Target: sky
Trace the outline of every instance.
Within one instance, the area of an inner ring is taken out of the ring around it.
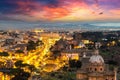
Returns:
[[[0,0],[0,20],[5,21],[17,21],[30,22],[34,22],[51,21],[110,21],[108,20],[119,21],[120,19],[120,0]]]

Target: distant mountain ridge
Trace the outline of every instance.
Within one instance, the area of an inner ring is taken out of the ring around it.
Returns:
[[[93,30],[91,31],[98,30],[120,30],[120,22],[26,22],[12,21],[6,21],[8,22],[4,21],[0,21],[0,29],[31,29],[38,28],[53,29],[74,29],[87,30],[91,30],[89,31]]]

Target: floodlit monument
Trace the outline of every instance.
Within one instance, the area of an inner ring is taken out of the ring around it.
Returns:
[[[117,70],[112,70],[114,71],[109,70],[109,69],[108,65],[104,63],[104,60],[102,56],[100,54],[99,56],[99,51],[97,50],[96,49],[94,53],[90,58],[84,57],[84,58],[82,62],[83,62],[81,69],[78,70],[76,74],[76,80],[116,80]]]

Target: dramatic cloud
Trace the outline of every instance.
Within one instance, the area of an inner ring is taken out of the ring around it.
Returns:
[[[120,16],[120,0],[111,0],[113,1],[107,0],[0,0],[0,20],[11,20],[9,19],[14,20],[31,21],[57,21],[55,20],[62,21],[66,21],[73,20],[71,21],[80,20],[98,20],[120,19],[120,17],[116,17],[119,16]]]

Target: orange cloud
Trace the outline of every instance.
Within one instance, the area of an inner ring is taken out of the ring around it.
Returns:
[[[110,13],[117,15],[120,15],[120,9],[116,9],[114,10],[110,10]]]
[[[45,17],[48,19],[52,19],[51,20],[55,18],[59,18],[69,15],[70,12],[68,12],[70,11],[64,8],[58,7],[59,8],[54,8],[44,7],[44,9],[46,13],[44,16]]]

